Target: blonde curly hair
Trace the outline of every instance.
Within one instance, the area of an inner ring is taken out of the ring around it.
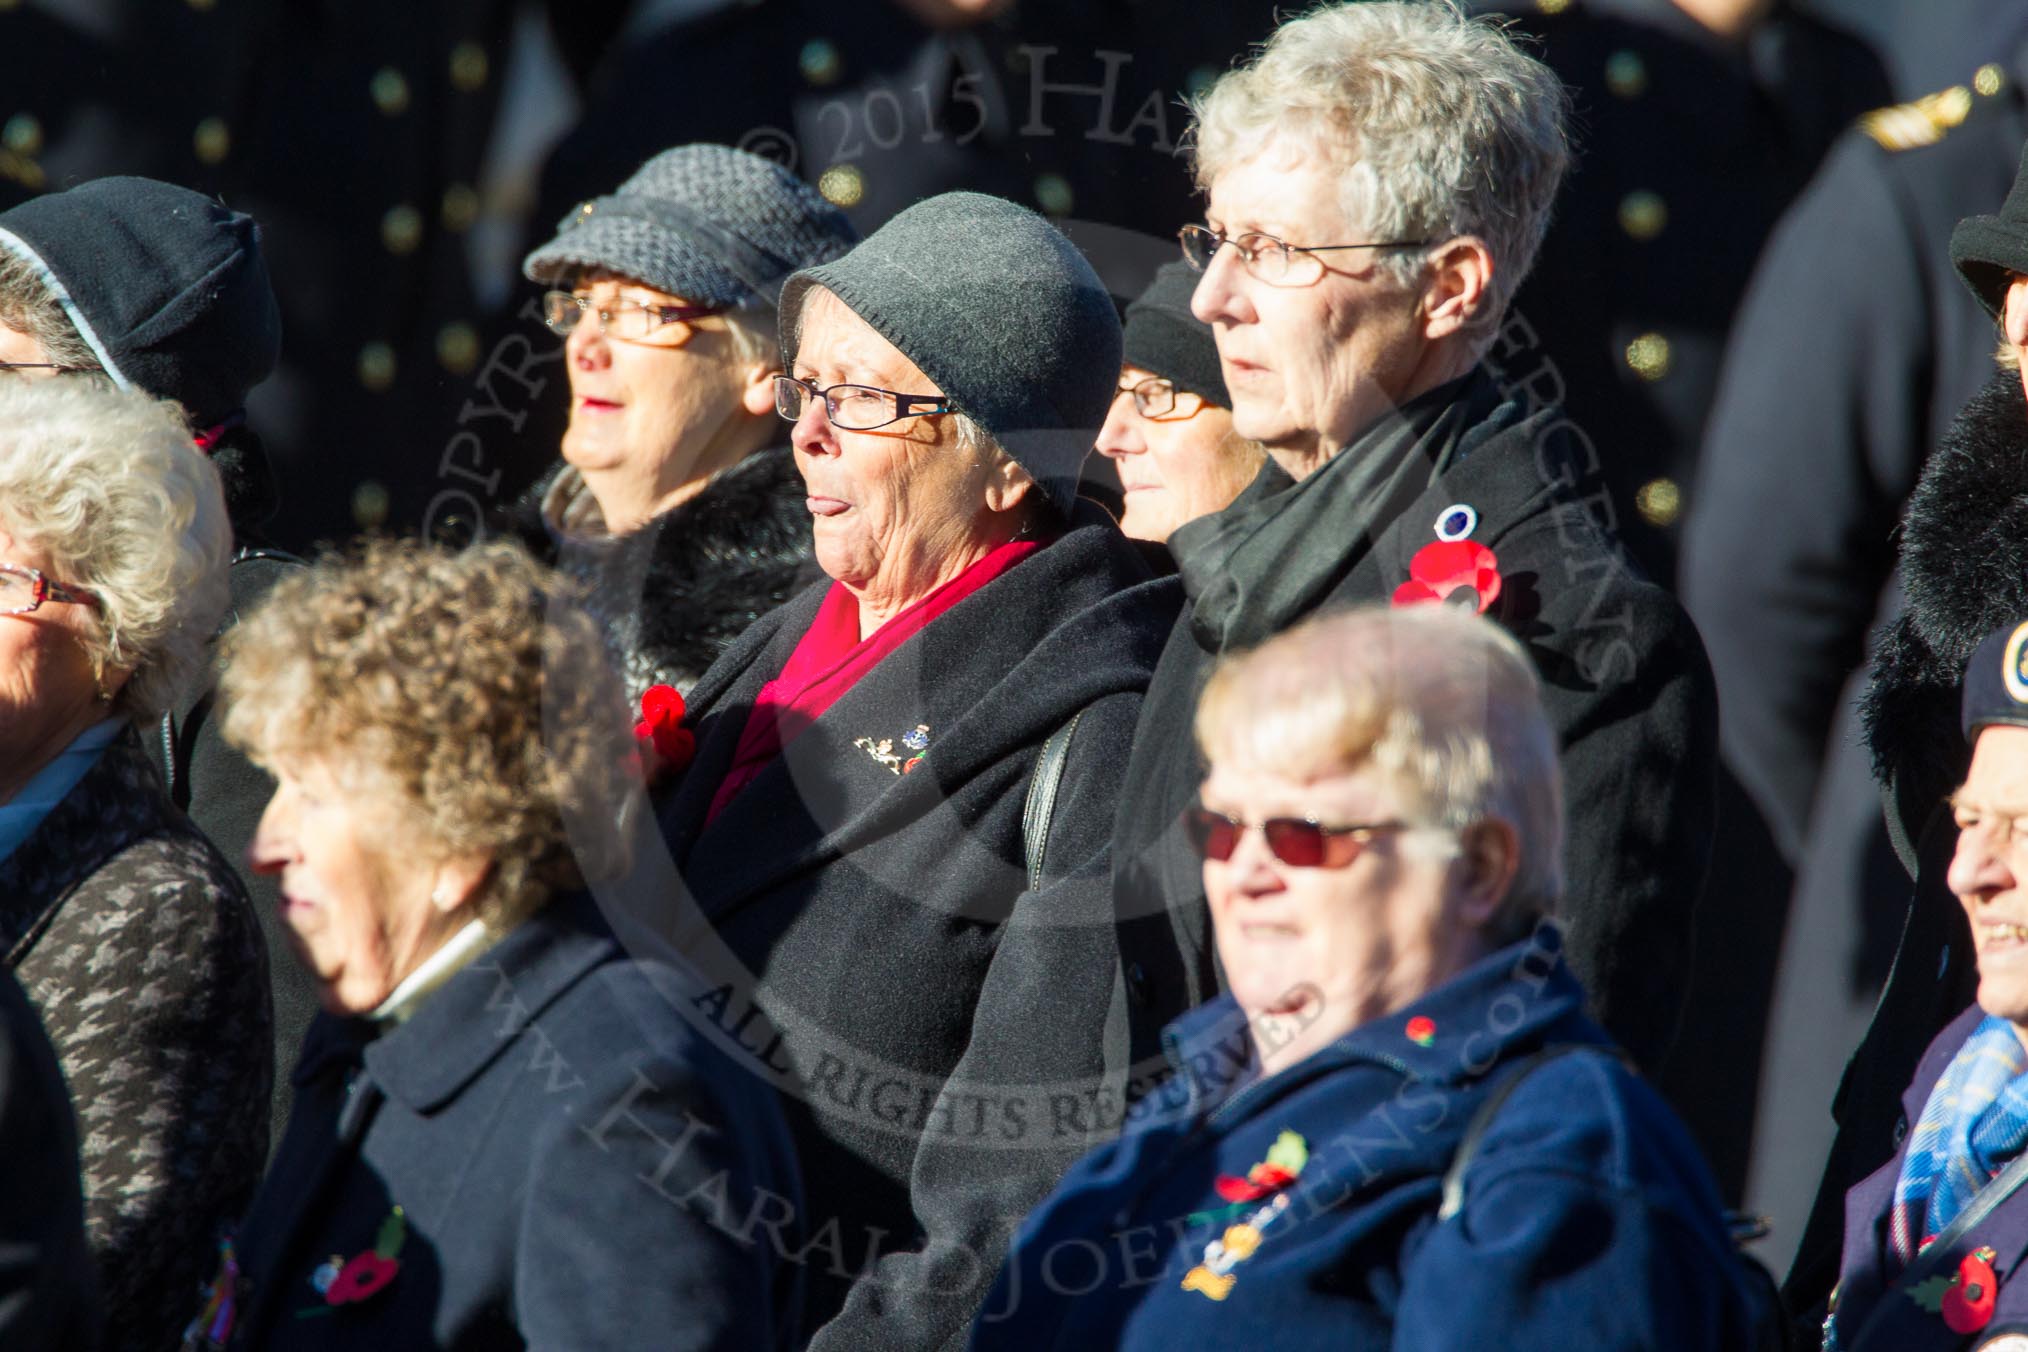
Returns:
[[[68,377],[38,381],[0,380],[0,531],[46,554],[54,577],[99,598],[82,638],[98,679],[119,668],[131,673],[114,698],[113,710],[140,722],[160,717],[205,675],[210,640],[228,607],[231,532],[217,471],[193,445],[179,405],[139,393],[115,391],[95,381]]]
[[[505,932],[551,896],[622,868],[618,820],[630,780],[632,743],[620,689],[594,623],[578,605],[573,585],[504,540],[456,553],[423,542],[376,540],[287,577],[223,641],[224,736],[266,767],[319,763],[376,807],[400,838],[388,843],[402,853],[431,864],[460,854],[484,854],[493,864],[476,909],[490,930]]]

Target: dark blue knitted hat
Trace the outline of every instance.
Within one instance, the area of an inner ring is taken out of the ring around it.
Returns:
[[[112,176],[32,199],[0,214],[0,247],[36,269],[71,323],[116,385],[179,401],[195,426],[208,426],[243,408],[247,393],[273,372],[281,346],[281,317],[260,248],[260,231],[252,218],[184,188],[146,178]]]
[[[1152,283],[1126,310],[1124,329],[1124,361],[1169,380],[1176,388],[1196,393],[1221,408],[1231,409],[1232,401],[1223,376],[1213,329],[1191,313],[1190,302],[1202,275],[1180,259],[1160,266]]]

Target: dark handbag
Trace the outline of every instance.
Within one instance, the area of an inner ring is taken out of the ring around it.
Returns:
[[[1081,710],[1046,740],[1038,755],[1023,805],[1022,824],[1028,890],[1036,890],[1041,886],[1048,836],[1056,800],[1067,761],[1069,745],[1082,715]]]

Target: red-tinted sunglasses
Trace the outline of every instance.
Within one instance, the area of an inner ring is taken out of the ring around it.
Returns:
[[[1281,863],[1302,868],[1337,868],[1349,865],[1376,833],[1411,829],[1408,823],[1397,821],[1329,827],[1314,820],[1284,817],[1270,819],[1259,824],[1269,850]],[[1185,831],[1196,850],[1206,859],[1223,863],[1231,858],[1243,834],[1253,826],[1200,805],[1191,806],[1184,814]]]

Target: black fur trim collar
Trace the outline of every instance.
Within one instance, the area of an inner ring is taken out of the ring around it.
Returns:
[[[1958,726],[1963,671],[1980,640],[2000,625],[2028,617],[2028,402],[2016,372],[2000,372],[1966,404],[1925,466],[1904,518],[1899,570],[1908,605],[1882,637],[1861,711],[1877,778],[1897,785],[1902,802],[1931,804],[1957,786],[1969,755]]]

